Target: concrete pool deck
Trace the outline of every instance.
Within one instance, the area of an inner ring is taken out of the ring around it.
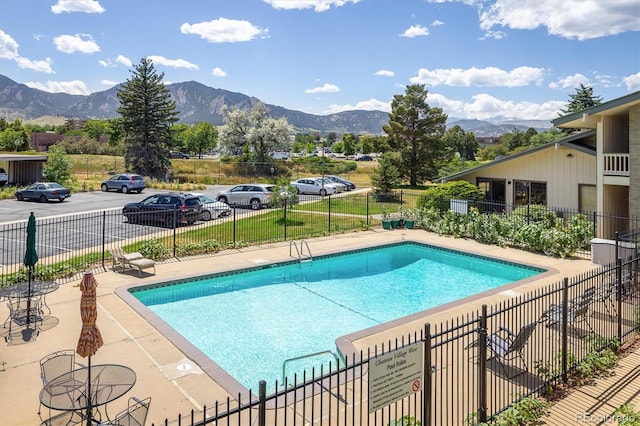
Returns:
[[[147,423],[163,424],[166,418],[170,424],[177,424],[178,415],[187,416],[193,409],[197,412],[217,401],[223,402],[230,396],[224,388],[203,371],[195,355],[181,351],[165,336],[166,331],[154,327],[116,294],[118,288],[129,286],[155,283],[291,260],[289,242],[253,246],[185,261],[172,260],[156,265],[156,275],[144,274],[140,279],[136,270],[120,273],[109,270],[94,275],[98,283],[98,324],[105,343],[92,358],[92,364],[123,364],[133,369],[137,375],[136,385],[125,396],[109,404],[109,412],[111,416],[126,407],[128,396],[152,397]],[[572,277],[595,267],[588,259],[556,259],[517,250],[480,244],[473,241],[443,237],[420,230],[375,230],[311,239],[307,240],[313,256],[408,240],[546,268],[549,272],[535,278],[522,281],[484,296],[471,298],[430,311],[424,317],[412,318],[403,324],[382,330],[372,335],[356,336],[352,344],[359,348],[421,329],[426,321],[434,323],[447,320],[477,308],[482,304],[489,304],[510,298],[545,284],[559,282],[565,277]],[[79,304],[80,294],[79,279],[62,284],[59,290],[47,296],[47,303],[58,322],[51,323],[52,328],[42,331],[35,341],[19,345],[2,345],[0,353],[0,425],[38,425],[39,392],[42,387],[39,360],[48,354],[63,349],[75,349],[81,328]],[[9,315],[5,303],[0,306],[0,315]],[[76,362],[86,363],[86,359],[77,357]]]

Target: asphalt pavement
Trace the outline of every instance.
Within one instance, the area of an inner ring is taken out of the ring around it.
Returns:
[[[18,201],[14,198],[10,199],[0,200],[0,223],[8,223],[28,220],[30,212],[34,212],[37,219],[94,211],[100,211],[112,209],[121,209],[126,203],[139,201],[153,194],[167,191],[147,188],[141,193],[130,193],[126,194],[115,192],[103,192],[99,191],[85,192],[73,192],[71,197],[63,202],[53,201],[42,203],[35,201]],[[213,185],[204,190],[193,191],[203,193],[215,198],[218,192],[231,186],[227,185]]]

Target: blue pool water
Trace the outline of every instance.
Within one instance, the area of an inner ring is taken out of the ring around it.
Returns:
[[[134,296],[247,388],[256,389],[260,380],[265,379],[269,385],[282,380],[283,360],[327,350],[335,351],[335,338],[437,306],[541,273],[542,269],[523,266],[415,243],[402,243],[382,247],[317,258],[310,262],[292,263],[209,277],[188,282],[131,290]],[[300,375],[305,368],[330,360],[326,358],[293,363],[287,366],[287,375],[292,381],[294,371]]]

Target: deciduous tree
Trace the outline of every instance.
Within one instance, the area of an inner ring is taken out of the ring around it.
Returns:
[[[189,151],[197,153],[198,157],[201,158],[203,152],[209,151],[213,149],[217,146],[218,134],[218,130],[213,124],[206,122],[202,122],[195,124],[191,130],[186,146]]]
[[[284,118],[275,119],[270,117],[270,111],[263,103],[259,102],[252,106],[250,110],[245,110],[237,108],[224,108],[222,112],[225,125],[220,132],[220,145],[228,151],[238,156],[241,152],[247,152],[250,159],[257,162],[267,162],[271,161],[269,154],[273,151],[288,151],[291,146],[291,137],[293,129]]]
[[[170,92],[163,83],[164,73],[157,74],[151,60],[147,58],[142,58],[139,64],[131,71],[132,75],[116,93],[120,101],[120,106],[117,111],[122,117],[122,123],[125,133],[125,165],[127,169],[142,175],[163,179],[170,164],[168,157],[171,136],[170,127],[178,121],[176,104],[171,98]]]
[[[408,85],[404,95],[395,95],[391,104],[392,110],[389,114],[389,122],[382,127],[389,139],[389,144],[392,149],[400,154],[400,172],[404,178],[408,178],[410,185],[415,186],[427,180],[437,177],[438,168],[444,159],[445,148],[442,138],[446,128],[447,115],[443,113],[441,108],[431,108],[426,101],[428,92],[422,84]]]

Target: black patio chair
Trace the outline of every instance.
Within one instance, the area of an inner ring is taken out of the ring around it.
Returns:
[[[130,397],[128,404],[128,408],[117,414],[113,421],[108,423],[99,423],[103,426],[144,426],[148,413],[151,397],[141,400],[135,397]]]
[[[586,334],[581,333],[578,324],[585,324],[592,334],[594,331],[589,321],[589,310],[592,304],[596,299],[597,287],[589,287],[579,296],[569,301],[567,309],[567,323],[578,337],[583,338]],[[553,304],[543,315],[541,321],[547,320],[547,326],[552,326],[558,324],[562,321],[563,309],[563,304]]]
[[[499,362],[503,372],[509,379],[529,371],[524,355],[524,349],[528,341],[536,327],[538,323],[537,321],[524,326],[516,333],[505,327],[500,327],[497,332],[492,334],[487,337],[487,348],[492,352],[492,356],[488,359],[495,359]],[[505,368],[505,364],[519,357],[525,369],[510,377]]]
[[[44,386],[54,379],[59,377],[83,365],[75,362],[75,351],[72,349],[65,349],[50,354],[41,359],[40,363],[41,377]],[[38,412],[38,414],[43,422],[43,424],[48,424],[59,423],[60,418],[66,418],[65,416],[61,415],[52,416],[51,409],[48,409],[49,413],[49,417],[47,419],[43,419],[41,411],[43,406],[41,402]],[[73,417],[67,419],[71,425]],[[83,383],[80,382],[77,384],[81,385]],[[53,422],[54,419],[58,421]]]

